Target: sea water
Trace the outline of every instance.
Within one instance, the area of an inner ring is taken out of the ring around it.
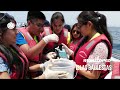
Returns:
[[[109,31],[113,39],[113,46],[112,53],[112,57],[116,58],[120,60],[120,27],[108,27],[108,31]]]

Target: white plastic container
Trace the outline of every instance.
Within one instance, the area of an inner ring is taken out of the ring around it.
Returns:
[[[45,63],[45,67],[47,67],[48,64],[52,64],[52,68],[51,66],[50,70],[59,71],[67,71],[68,75],[68,78],[66,79],[73,79],[74,78],[74,74],[75,66],[76,65],[74,61],[72,60],[65,59],[61,58],[62,59],[56,60],[53,62],[49,61]]]

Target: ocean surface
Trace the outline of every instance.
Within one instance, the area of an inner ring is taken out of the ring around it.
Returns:
[[[112,57],[114,57],[120,60],[120,27],[108,27],[108,31],[109,31],[113,39],[113,44]]]

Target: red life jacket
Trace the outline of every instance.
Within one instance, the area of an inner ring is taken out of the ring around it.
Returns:
[[[112,67],[113,65],[112,72],[112,77],[110,78],[114,79],[116,75],[117,76],[120,76],[120,62],[117,61],[115,62],[116,61],[112,62]]]
[[[24,28],[20,28],[18,29],[20,33],[21,32],[23,34],[25,39],[30,47],[31,48],[37,44],[36,42],[29,33],[27,29],[23,27]],[[35,56],[34,59],[30,60],[32,59],[29,59],[30,62],[39,63],[41,59],[41,52],[40,54]],[[40,35],[39,38],[40,40]]]
[[[107,59],[110,59],[111,57],[112,51],[112,47],[109,41],[104,34],[101,34],[101,35],[97,37],[90,41],[89,41],[86,43],[81,47],[79,49],[76,54],[75,59],[76,64],[79,65],[86,65],[86,62],[82,61],[85,59],[89,59],[88,58],[91,52],[95,47],[97,44],[103,41],[107,44],[109,52],[108,55]],[[100,77],[100,78],[104,78],[109,71],[107,70],[108,71],[104,71],[102,70]],[[76,78],[79,78],[77,79],[82,78],[86,78],[84,76],[79,73]],[[110,65],[109,61],[108,63],[107,61],[106,65]]]
[[[67,42],[68,34],[68,30],[64,28],[63,28],[59,37],[59,39],[58,43],[53,42],[49,42],[45,47],[43,53],[45,53],[45,54],[50,50],[54,49],[56,45],[57,46],[60,45],[62,43],[66,44],[68,47]],[[49,28],[51,27],[45,27],[44,30],[44,36],[46,36],[53,33],[51,29]]]
[[[74,41],[71,42],[69,47],[70,47],[71,50],[75,52],[75,51],[77,48],[80,42],[80,39],[78,42],[74,43]]]
[[[18,71],[16,70],[16,66],[14,65],[14,66],[12,66],[12,68],[9,69],[12,71],[11,75],[10,76],[11,79],[24,79],[26,76],[28,71],[29,63],[27,58],[25,55],[17,46],[13,46],[15,50],[16,49],[22,57],[21,57],[18,55],[19,58],[19,57],[23,65],[23,69],[22,69],[22,76],[20,77],[18,76],[18,74],[17,75]],[[2,57],[4,61],[5,60],[5,62],[8,62],[7,58],[5,56],[3,53],[0,52],[0,57]],[[13,59],[15,60],[13,56]],[[23,58],[25,58],[23,59]],[[23,57],[23,58],[22,58]]]

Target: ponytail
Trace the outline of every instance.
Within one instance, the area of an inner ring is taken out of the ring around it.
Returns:
[[[107,37],[113,47],[113,45],[112,38],[109,32],[108,33],[107,25],[106,21],[107,23],[105,15],[101,14],[97,12],[96,13],[98,17],[98,29],[96,29],[97,31],[98,32],[105,35]]]

